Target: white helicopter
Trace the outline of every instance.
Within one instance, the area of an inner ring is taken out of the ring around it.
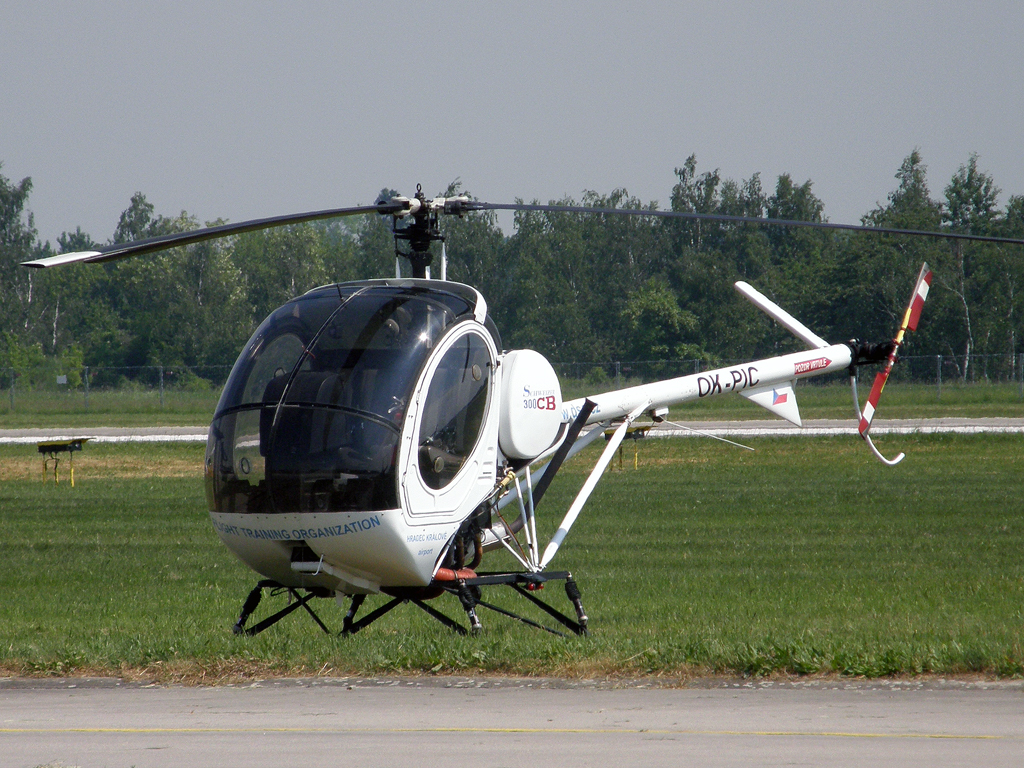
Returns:
[[[446,280],[443,241],[439,280],[430,279],[431,243],[440,240],[439,217],[484,210],[524,210],[670,217],[1014,242],[1018,240],[845,225],[664,211],[485,203],[463,197],[427,199],[419,189],[415,198],[398,197],[375,204],[242,222],[28,261],[25,266],[43,268],[78,262],[103,262],[268,227],[361,214],[391,215],[396,242],[396,277],[318,287],[278,308],[260,325],[242,351],[226,383],[210,427],[205,460],[206,494],[214,529],[230,550],[264,577],[250,593],[233,630],[255,635],[302,606],[325,632],[329,630],[307,603],[316,596],[351,600],[341,631],[354,634],[402,603],[411,602],[458,633],[467,629],[426,602],[447,592],[459,596],[472,632],[480,630],[479,605],[551,632],[555,630],[482,600],[481,586],[508,585],[574,633],[586,635],[588,622],[573,575],[547,569],[633,422],[645,414],[660,423],[674,404],[735,392],[799,426],[796,382],[836,371],[850,370],[860,435],[879,459],[892,465],[872,444],[869,426],[906,331],[915,329],[931,282],[931,271],[923,265],[898,333],[890,343],[828,343],[752,287],[738,282],[738,291],[806,344],[808,350],[564,402],[555,370],[543,356],[529,349],[504,351],[483,297],[472,287]],[[606,434],[613,429],[596,465],[543,551],[537,535],[536,508],[562,462]],[[287,591],[288,606],[247,629],[264,589]],[[862,413],[857,400],[855,368],[865,363],[883,363]],[[486,551],[505,548],[521,567],[513,571],[485,573],[477,570]],[[563,581],[575,618],[535,596],[547,581]],[[357,620],[356,615],[367,594],[386,593],[393,599]],[[413,277],[401,277],[397,255],[410,259]],[[501,512],[513,503],[516,517]]]

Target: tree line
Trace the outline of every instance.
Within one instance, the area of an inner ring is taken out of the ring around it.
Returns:
[[[493,212],[444,220],[449,278],[476,286],[486,298],[507,348],[531,347],[554,361],[702,359],[708,361],[766,356],[797,348],[794,340],[734,294],[732,282],[746,279],[828,340],[891,338],[921,263],[927,260],[936,273],[925,316],[910,353],[956,355],[962,377],[969,378],[971,354],[1019,353],[1024,326],[1024,247],[774,226],[585,214],[517,212],[512,234],[503,233]],[[47,359],[73,366],[228,365],[258,323],[277,306],[314,286],[394,274],[394,250],[388,218],[372,216],[283,227],[216,240],[113,263],[34,271],[19,266],[20,262],[52,254],[94,248],[99,243],[79,228],[62,233],[55,244],[40,242],[29,207],[31,178],[15,183],[0,175],[0,367],[22,368]],[[1024,237],[1024,195],[1014,195],[1000,208],[996,183],[971,154],[936,198],[930,193],[924,161],[916,149],[900,165],[885,203],[863,215],[863,224],[896,228]],[[784,173],[767,192],[757,172],[746,180],[723,179],[717,170],[700,171],[693,155],[676,171],[669,201],[671,210],[825,222],[825,206],[807,181],[800,185]],[[197,228],[204,225],[186,211],[174,216],[158,215],[142,193],[135,193],[106,243],[115,243]],[[553,202],[611,208],[655,208],[621,190]],[[440,194],[466,193],[456,182]]]

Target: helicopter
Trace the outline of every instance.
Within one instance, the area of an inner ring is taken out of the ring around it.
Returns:
[[[321,286],[286,302],[259,325],[233,365],[210,425],[204,463],[206,497],[213,528],[230,551],[262,577],[246,598],[232,631],[254,636],[301,607],[326,632],[330,631],[309,604],[313,598],[334,598],[345,607],[342,634],[356,633],[403,603],[412,603],[457,633],[468,629],[429,603],[445,593],[458,597],[473,634],[483,627],[476,609],[481,606],[558,635],[563,633],[482,599],[484,587],[507,585],[574,634],[588,634],[588,620],[573,573],[548,568],[617,449],[641,416],[663,424],[670,406],[734,392],[800,427],[795,387],[800,380],[848,370],[859,434],[879,461],[895,466],[904,454],[887,460],[871,441],[870,426],[906,333],[915,330],[933,277],[923,264],[895,337],[878,344],[854,340],[831,345],[746,282],[735,283],[739,293],[802,341],[805,350],[566,401],[552,363],[532,349],[504,350],[484,297],[473,287],[448,280],[441,217],[500,210],[663,217],[1019,243],[1012,238],[684,212],[559,205],[485,203],[465,196],[427,198],[418,186],[415,196],[383,198],[372,204],[232,223],[24,262],[26,267],[45,268],[80,262],[99,263],[271,227],[358,215],[389,216],[395,241],[396,276]],[[604,436],[607,442],[591,472],[543,551],[537,533],[537,508],[563,462]],[[252,626],[246,626],[266,590],[288,594],[288,605]],[[862,411],[856,389],[858,367],[882,364]],[[485,553],[504,549],[519,567],[497,572],[479,571]],[[571,614],[535,594],[551,581],[563,583]],[[357,619],[365,598],[384,593],[391,600]],[[432,244],[441,241],[439,278],[431,278]],[[411,276],[401,275],[402,258],[411,264]]]

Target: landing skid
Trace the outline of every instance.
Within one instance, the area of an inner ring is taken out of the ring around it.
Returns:
[[[392,600],[358,621],[354,621],[355,614],[362,602],[359,596],[354,597],[352,607],[347,616],[342,634],[352,634],[364,628],[403,603],[411,602],[446,626],[459,634],[477,633],[483,628],[475,610],[478,605],[534,627],[565,638],[566,634],[483,600],[481,587],[507,585],[519,594],[540,608],[576,635],[588,635],[588,618],[583,610],[580,591],[570,572],[558,572],[524,573],[520,572],[502,573],[483,573],[453,582],[435,582],[434,585],[459,598],[470,624],[469,630],[411,594],[396,594]],[[547,581],[564,581],[566,594],[575,609],[577,618],[573,620],[532,593],[542,588]]]
[[[570,571],[532,573],[483,573],[453,582],[434,582],[433,587],[458,597],[469,621],[468,629],[424,601],[422,590],[395,592],[391,600],[356,621],[355,616],[365,600],[365,595],[355,595],[344,619],[341,635],[350,635],[360,631],[402,604],[412,603],[452,631],[462,635],[478,633],[483,628],[475,609],[480,606],[544,631],[563,637],[567,634],[495,605],[482,599],[482,587],[506,585],[542,610],[574,634],[584,636],[588,634],[588,618],[583,610],[580,591]],[[307,590],[306,594],[300,596],[297,590],[270,580],[265,580],[258,583],[246,599],[242,612],[232,629],[235,634],[256,635],[299,608],[303,607],[326,634],[331,632],[307,604],[312,598],[329,596],[324,590]],[[245,628],[245,623],[258,606],[264,589],[289,592],[291,600],[286,607],[250,628]],[[549,581],[564,581],[566,596],[573,605],[576,615],[575,620],[534,595]]]
[[[287,587],[273,580],[261,580],[249,594],[243,606],[242,612],[232,628],[233,634],[244,634],[248,636],[253,636],[263,631],[302,606],[325,633],[330,634],[330,631],[307,603],[314,597],[325,597],[331,594],[325,590],[315,589],[306,590],[306,594],[301,597],[295,588]],[[248,619],[258,606],[261,600],[263,589],[270,589],[272,594],[276,592],[285,591],[289,593],[289,604],[284,608],[250,628],[244,628]]]

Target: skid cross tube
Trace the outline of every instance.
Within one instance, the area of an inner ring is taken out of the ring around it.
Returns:
[[[309,607],[308,602],[315,597],[320,596],[316,591],[310,590],[303,596],[298,593],[295,588],[284,586],[274,580],[261,580],[249,594],[243,606],[242,612],[232,629],[235,634],[244,634],[248,636],[254,636],[275,624],[283,618],[299,608],[304,608],[311,617],[325,633],[331,634],[331,632],[313,610]],[[287,606],[250,628],[245,628],[245,624],[249,617],[257,608],[261,600],[263,589],[286,589],[293,600]]]
[[[587,617],[583,611],[578,587],[570,572],[517,573],[483,573],[474,578],[465,579],[463,582],[466,587],[478,589],[483,586],[508,585],[519,594],[536,605],[574,633],[578,635],[587,635]],[[576,608],[578,620],[575,621],[529,591],[531,587],[535,589],[542,587],[546,581],[564,581],[567,596]],[[526,618],[476,598],[475,603],[532,626],[560,636],[564,634]],[[454,592],[455,587],[445,587],[450,592]]]
[[[394,597],[393,599],[368,614],[358,621],[353,621],[355,614],[362,602],[353,599],[353,606],[346,618],[345,626],[342,631],[342,635],[351,635],[368,626],[400,605],[409,602],[415,604],[428,614],[452,630],[463,635],[467,633],[466,629],[421,600],[405,597]],[[357,594],[356,598],[363,597]]]
[[[558,631],[527,618],[511,612],[479,599],[476,604],[479,605],[528,625],[561,637],[568,637],[565,633]]]
[[[511,587],[522,596],[532,602],[573,632],[578,635],[587,635],[587,628],[582,624],[571,619],[550,605],[516,584],[512,584]]]
[[[424,602],[419,600],[412,600],[412,602],[422,609],[428,614],[449,628],[461,635],[467,635],[467,630],[452,619],[428,605]]]
[[[342,635],[346,635],[353,634],[372,623],[399,605],[406,601],[404,598],[393,598],[392,600],[368,614],[358,621],[353,622],[346,616],[346,625],[342,631]],[[349,615],[353,618],[358,607],[359,607],[353,599],[353,607],[350,611]]]

